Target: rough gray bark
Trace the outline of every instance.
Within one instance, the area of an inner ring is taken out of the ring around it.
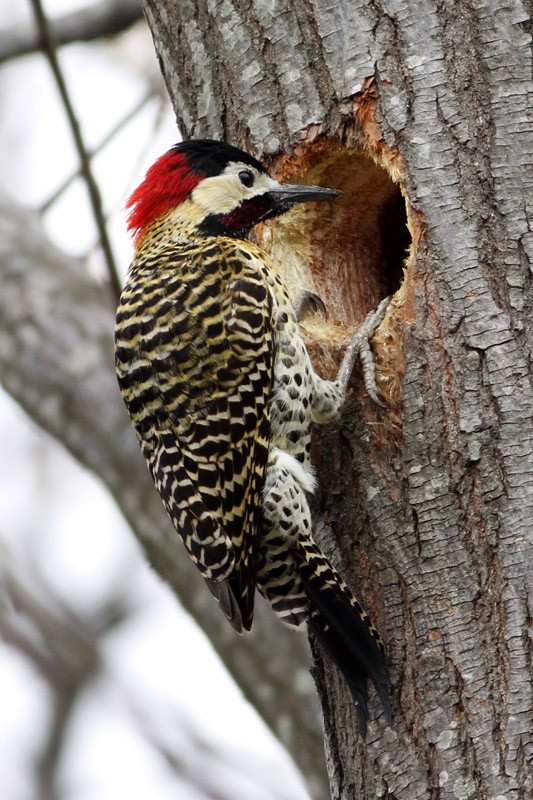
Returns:
[[[262,603],[258,603],[254,633],[241,639],[233,634],[183,548],[164,511],[148,473],[118,391],[113,364],[114,310],[110,292],[99,286],[84,272],[82,263],[60,252],[47,238],[36,215],[18,207],[12,200],[0,196],[0,273],[3,285],[0,294],[0,373],[3,386],[16,399],[34,421],[64,445],[80,462],[98,475],[111,492],[139,540],[153,568],[169,584],[187,610],[198,621],[243,692],[288,749],[307,778],[313,798],[324,796],[325,774],[321,758],[322,736],[314,690],[308,673],[309,657],[306,639],[287,630]]]
[[[386,796],[398,800],[516,800],[533,796],[533,712],[531,663],[533,471],[533,412],[531,382],[531,283],[533,179],[531,5],[515,0],[388,2],[281,0],[275,4],[256,0],[144,0],[158,55],[183,136],[210,136],[235,142],[260,155],[293,155],[271,161],[283,175],[294,166],[301,178],[323,169],[319,148],[325,137],[335,142],[352,166],[365,150],[402,185],[413,243],[411,256],[382,338],[381,367],[388,412],[347,403],[340,424],[321,434],[315,446],[321,485],[317,513],[327,513],[329,527],[322,544],[362,594],[388,643],[397,715],[390,730],[378,719],[362,745],[345,689],[317,651],[317,678],[322,697],[332,797],[349,800]],[[320,239],[320,217],[311,228],[315,286],[334,255],[369,285],[369,300],[383,296],[379,257],[371,272],[360,268],[372,248],[385,255],[390,229],[360,230],[364,248],[350,232],[353,257],[334,250],[343,240],[328,240],[333,224]],[[314,334],[315,351],[328,349],[328,336]],[[373,191],[367,191],[364,202],[375,203]],[[350,188],[347,165],[342,188]]]

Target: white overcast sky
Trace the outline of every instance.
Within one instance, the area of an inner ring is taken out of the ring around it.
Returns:
[[[95,478],[30,423],[15,403],[0,390],[0,548],[24,564],[33,563],[49,585],[69,606],[81,610],[95,608],[119,585],[127,586],[138,612],[107,640],[103,673],[85,692],[74,719],[62,768],[63,800],[171,800],[204,800],[213,796],[178,783],[146,743],[139,730],[153,728],[187,758],[191,730],[223,753],[216,772],[235,800],[304,800],[307,796],[290,761],[228,677],[205,637],[148,569],[128,529],[110,497]],[[0,67],[0,186],[26,205],[41,205],[74,170],[77,160],[47,64],[38,54]],[[146,68],[158,69],[150,38],[137,29],[110,45],[74,45],[61,50],[61,58],[88,146],[96,146],[109,130],[144,95]],[[0,800],[31,800],[36,797],[31,766],[42,742],[50,712],[45,686],[24,659],[0,643]],[[151,161],[179,138],[170,108],[166,109],[162,125],[154,132],[157,104],[153,101],[94,162],[111,220],[110,230],[117,259],[124,273],[132,251],[124,229],[123,203]],[[95,233],[84,187],[78,180],[44,218],[50,234],[59,246],[75,255],[84,255],[93,248]],[[0,0],[0,27],[30,16],[30,4]],[[84,4],[66,0],[49,0],[46,5],[50,15]],[[89,264],[97,274],[100,261],[93,257]],[[192,765],[201,776],[202,764]]]

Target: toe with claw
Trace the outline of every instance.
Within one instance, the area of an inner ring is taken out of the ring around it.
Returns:
[[[336,380],[346,392],[347,386],[357,358],[361,361],[364,383],[367,392],[375,404],[381,407],[385,407],[378,395],[375,374],[375,364],[369,341],[376,329],[382,321],[391,300],[390,296],[382,300],[376,309],[370,312],[357,332],[352,338],[347,348]]]

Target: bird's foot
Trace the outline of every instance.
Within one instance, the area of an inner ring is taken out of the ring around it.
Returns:
[[[369,313],[356,333],[352,338],[347,348],[337,377],[337,381],[345,392],[355,364],[356,358],[360,359],[366,391],[376,405],[385,407],[378,395],[375,374],[375,363],[369,341],[376,329],[382,321],[391,300],[390,296],[382,300],[376,309]]]
[[[320,314],[325,317],[326,315],[326,307],[322,299],[316,294],[307,290],[302,290],[299,294],[294,304],[294,309],[297,321],[299,322],[303,320],[307,313]]]

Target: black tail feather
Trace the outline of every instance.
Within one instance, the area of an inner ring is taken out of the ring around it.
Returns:
[[[318,612],[314,611],[308,619],[309,628],[344,676],[353,698],[358,718],[359,730],[364,739],[366,732],[368,716],[368,697],[367,684],[368,676],[362,671],[358,671],[356,666],[347,660],[347,652],[331,627],[328,627],[323,618]]]
[[[390,682],[383,653],[367,622],[350,602],[340,587],[327,584],[311,570],[302,565],[300,575],[307,595],[313,608],[309,618],[309,624],[311,629],[342,673],[349,687],[357,708],[361,733],[364,737],[368,717],[367,702],[367,682],[369,678],[375,686],[388,722],[392,721],[392,715],[389,696],[390,692]]]

